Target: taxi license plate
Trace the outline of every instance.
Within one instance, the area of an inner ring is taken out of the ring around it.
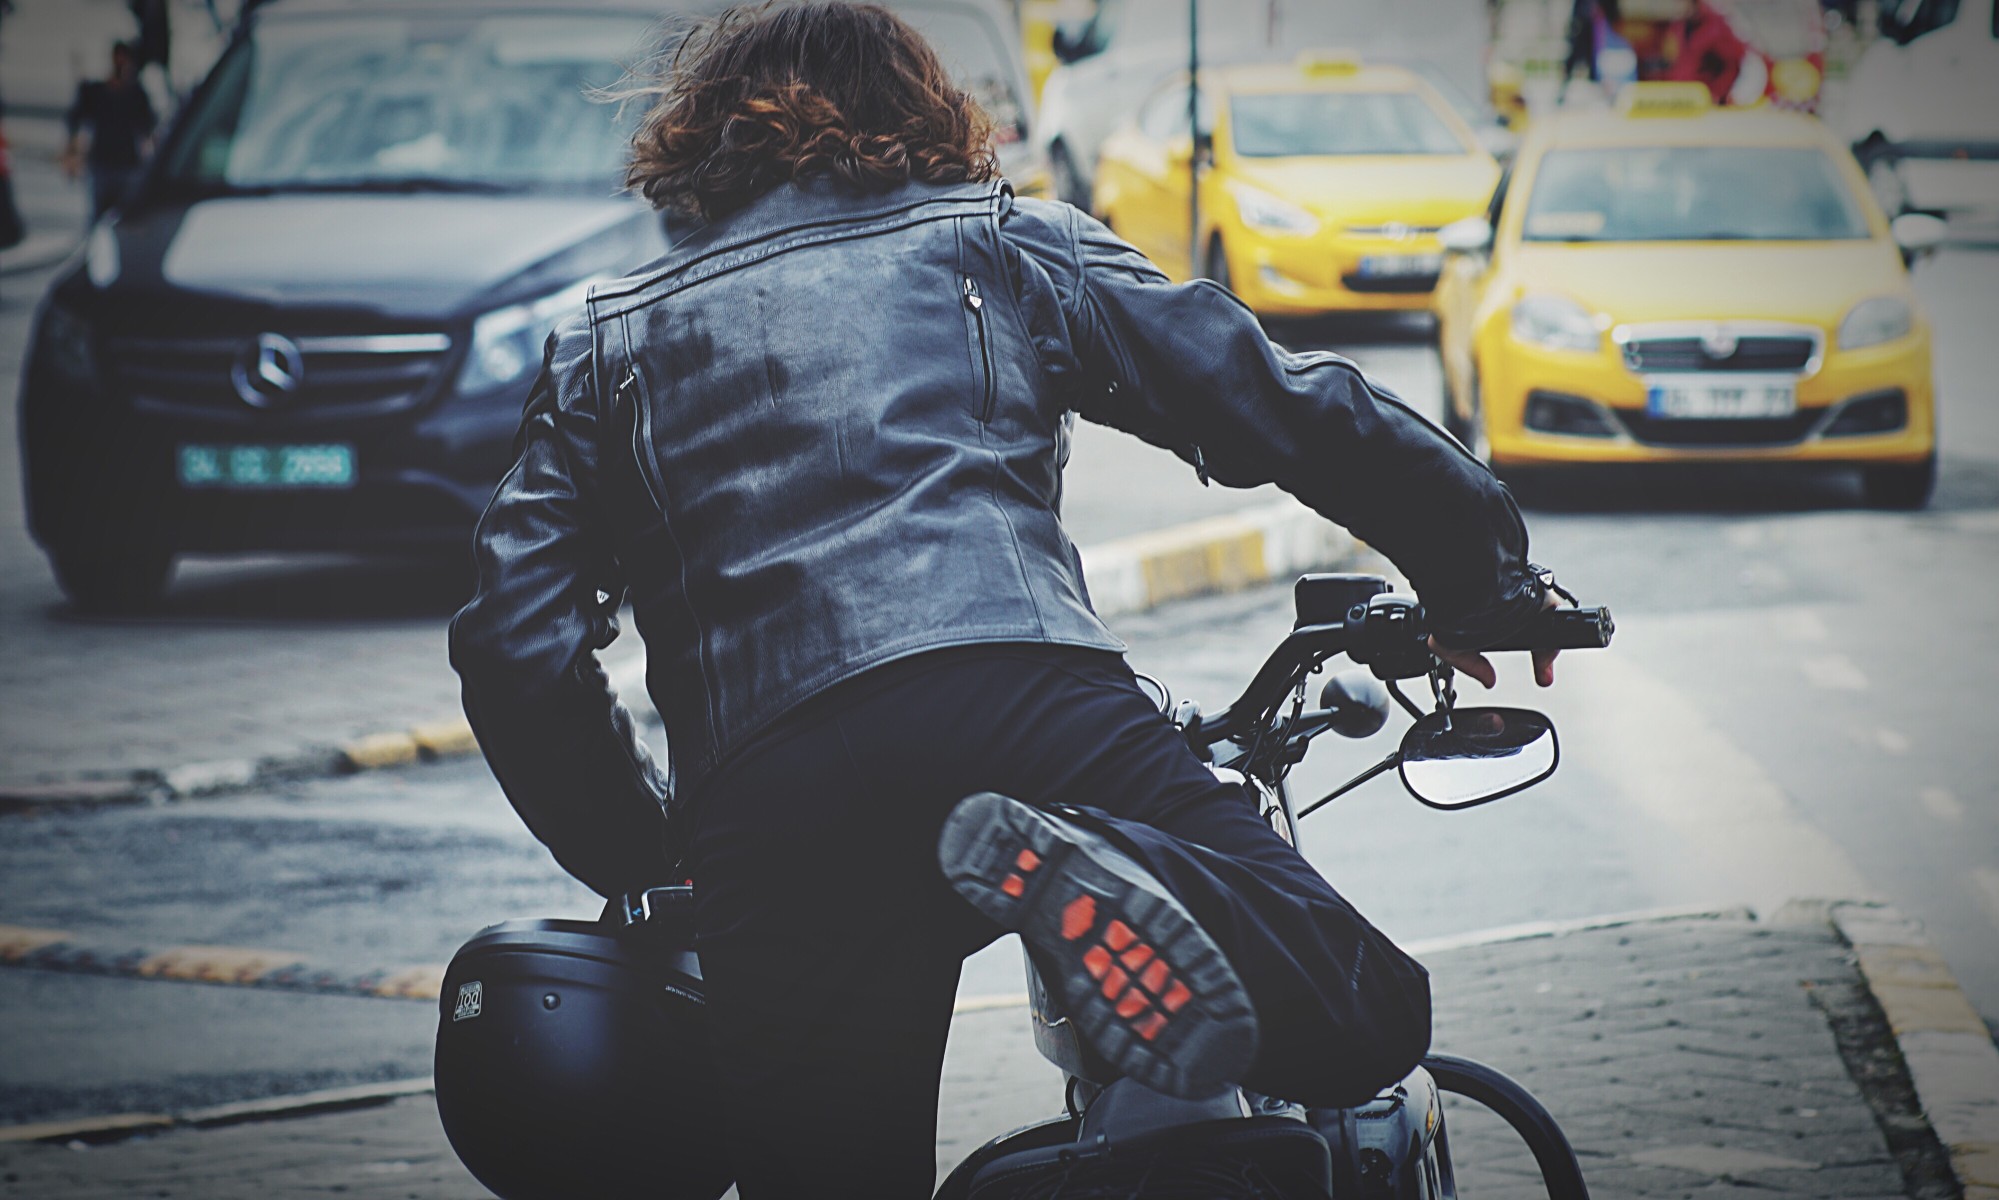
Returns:
[[[1365,278],[1402,278],[1435,275],[1441,272],[1442,262],[1440,255],[1378,255],[1363,257],[1360,261],[1358,274]]]
[[[283,445],[247,445],[181,444],[177,451],[177,477],[183,487],[193,489],[333,489],[354,487],[357,477],[353,445],[343,443]]]
[[[1647,410],[1651,416],[1669,419],[1768,419],[1788,417],[1796,413],[1796,385],[1788,380],[1695,378],[1683,380],[1653,380],[1648,386]]]

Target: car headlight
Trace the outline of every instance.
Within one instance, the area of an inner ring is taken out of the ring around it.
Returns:
[[[93,228],[87,240],[85,260],[87,277],[93,286],[100,289],[108,288],[118,279],[122,268],[118,238],[110,221],[100,221]]]
[[[87,322],[77,314],[56,303],[49,303],[43,312],[38,337],[38,360],[57,376],[69,382],[84,385],[93,385],[97,378],[92,331]]]
[[[1579,304],[1560,296],[1543,294],[1524,297],[1512,306],[1511,325],[1515,337],[1524,342],[1544,348],[1596,353],[1601,347],[1602,329],[1597,320]]]
[[[1260,231],[1306,237],[1320,229],[1320,220],[1307,210],[1263,191],[1240,183],[1234,183],[1228,187],[1244,224]]]
[[[1838,333],[1838,342],[1841,349],[1857,349],[1896,340],[1909,334],[1913,328],[1914,316],[1912,306],[1902,297],[1884,296],[1865,300],[1855,305],[1842,320]]]
[[[586,303],[590,286],[608,276],[594,276],[539,298],[494,310],[474,319],[470,348],[458,380],[458,391],[473,394],[492,391],[520,382],[539,368],[544,344],[557,323]]]

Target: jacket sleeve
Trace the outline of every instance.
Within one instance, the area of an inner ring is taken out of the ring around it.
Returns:
[[[1082,416],[1129,432],[1179,455],[1222,484],[1245,488],[1273,482],[1388,557],[1413,584],[1441,641],[1463,649],[1499,641],[1530,619],[1542,603],[1543,585],[1527,564],[1527,533],[1512,496],[1483,463],[1344,358],[1330,353],[1293,354],[1270,342],[1253,314],[1229,291],[1207,280],[1174,286],[1149,260],[1094,220],[1066,206],[1040,205],[1019,230],[1027,251],[1049,270],[1074,354],[1075,406]]]
[[[464,707],[486,758],[512,805],[565,870],[605,897],[665,882],[672,863],[666,811],[672,788],[637,737],[630,714],[618,701],[595,655],[617,636],[616,610],[624,590],[595,491],[597,452],[590,329],[578,319],[552,334],[516,440],[516,458],[479,523],[475,539],[478,591],[450,625],[450,659],[461,678]]]

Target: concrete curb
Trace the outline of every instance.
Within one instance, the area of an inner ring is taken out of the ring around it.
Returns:
[[[55,1143],[83,1142],[96,1144],[178,1128],[210,1128],[387,1104],[401,1098],[434,1092],[434,1083],[429,1077],[376,1084],[364,1084],[213,1106],[174,1113],[128,1113],[0,1127],[0,1145],[34,1142]]]
[[[1080,549],[1094,606],[1106,618],[1143,612],[1177,600],[1249,589],[1305,572],[1336,567],[1353,557],[1359,545],[1351,535],[1295,501],[1288,501],[1125,538]],[[464,716],[453,714],[404,728],[371,733],[325,749],[310,749],[288,757],[191,762],[109,778],[87,776],[53,782],[0,786],[0,814],[119,804],[163,802],[238,792],[273,783],[392,768],[477,755],[478,744]],[[656,728],[660,720],[645,698],[643,659],[633,659],[610,668],[612,685],[642,721]]]
[[[1947,1151],[1965,1200],[1999,1200],[1999,1047],[1939,953],[1930,945],[1919,924],[1884,904],[1836,901],[1829,909],[1834,928],[1853,950],[1862,975],[1889,1022],[1925,1116]]]
[[[1243,590],[1289,576],[1337,565],[1352,555],[1357,544],[1350,534],[1293,500],[1121,539],[1080,550],[1092,600],[1100,616],[1111,617],[1146,611],[1175,600]]]

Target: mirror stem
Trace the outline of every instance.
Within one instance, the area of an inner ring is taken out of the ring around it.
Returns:
[[[1296,813],[1299,820],[1305,817],[1374,778],[1396,768],[1400,760],[1400,754],[1398,750],[1335,790]]]

